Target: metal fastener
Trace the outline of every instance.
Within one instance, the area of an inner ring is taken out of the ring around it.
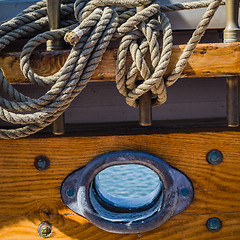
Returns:
[[[39,171],[43,171],[48,169],[50,165],[50,163],[49,159],[45,156],[38,156],[35,158],[34,165]]]
[[[223,156],[222,152],[216,149],[212,149],[214,150],[209,151],[206,158],[208,163],[213,164],[211,165],[216,165],[220,164],[223,160]]]
[[[182,188],[180,191],[181,196],[186,197],[189,195],[189,189],[185,188]]]
[[[69,188],[66,192],[66,193],[68,196],[69,197],[73,197],[75,193],[75,192],[73,188]]]
[[[208,219],[206,223],[206,225],[207,229],[211,232],[216,232],[220,231],[220,230],[222,227],[222,222],[219,218],[215,217],[211,217],[213,218]]]
[[[41,237],[45,238],[49,238],[51,236],[52,232],[52,225],[50,223],[46,222],[42,222],[42,224],[41,222],[38,228],[38,232],[40,236]]]

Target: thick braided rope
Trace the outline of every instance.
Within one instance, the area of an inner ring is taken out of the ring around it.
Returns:
[[[163,6],[161,6],[161,11],[165,12],[174,11],[185,10],[192,9],[205,8],[209,6],[210,1],[208,0],[202,0],[204,1],[187,2],[179,3]],[[220,5],[224,5],[225,4],[225,0],[224,1],[220,1]]]
[[[116,19],[116,15],[111,8],[105,8],[103,12],[98,9],[98,18],[95,17],[95,23],[92,21],[89,22],[95,26],[89,39],[88,44],[85,44],[83,49],[79,47],[77,52],[76,50],[77,46],[82,44],[75,46],[69,56],[69,60],[73,55],[77,63],[75,65],[71,60],[68,61],[70,66],[65,68],[65,71],[62,71],[62,75],[60,78],[52,88],[46,95],[52,96],[47,100],[51,102],[48,107],[43,111],[32,114],[27,118],[25,114],[25,122],[31,123],[34,122],[33,118],[38,121],[41,117],[41,123],[35,124],[31,124],[25,127],[14,130],[1,130],[1,138],[17,138],[39,130],[49,124],[61,114],[79,92],[83,89],[96,67],[108,45],[112,35],[115,31],[117,26]],[[18,123],[23,123],[20,116],[19,120],[17,114],[11,114],[12,119],[7,119]],[[78,85],[81,74],[84,77],[88,76],[88,80],[84,79]],[[91,64],[86,68],[87,61]],[[94,16],[96,16],[97,11],[94,11]],[[94,46],[101,46],[100,49]],[[64,94],[61,95],[57,94],[60,92]],[[72,91],[74,96],[72,98],[71,96]],[[56,101],[51,101],[54,97]],[[102,34],[104,38],[100,38]],[[90,56],[93,51],[92,57]],[[109,23],[111,27],[108,27]],[[53,113],[50,116],[49,113]],[[94,50],[98,51],[93,52]]]
[[[138,106],[137,99],[139,98],[139,94],[143,94],[150,90],[158,97],[152,102],[153,106],[159,105],[165,102],[167,97],[166,88],[164,82],[163,76],[166,71],[167,67],[169,63],[172,50],[172,32],[170,23],[168,19],[162,12],[159,16],[159,21],[162,25],[163,31],[163,48],[161,54],[160,53],[158,43],[156,47],[156,42],[154,39],[150,43],[150,37],[148,36],[151,32],[143,31],[144,34],[146,34],[149,44],[150,48],[152,66],[154,70],[152,74],[147,78],[146,78],[144,82],[130,92],[129,93],[126,99],[126,102],[132,104],[132,106]],[[152,37],[156,37],[155,33]]]
[[[146,67],[146,63],[142,60],[144,56],[139,53],[141,52],[138,48],[138,55],[136,58],[132,53],[132,58],[134,62],[141,61],[141,63],[136,65],[138,66],[138,70],[141,74],[144,80],[143,82],[137,86],[132,82],[136,76],[136,71],[131,68],[128,75],[126,72],[126,55],[129,47],[132,43],[130,39],[125,36],[120,44],[118,55],[117,69],[116,74],[116,81],[119,92],[126,96],[126,101],[129,105],[134,107],[138,107],[138,98],[148,91],[151,90],[157,97],[153,103],[153,106],[157,106],[162,104],[166,101],[167,97],[166,90],[166,86],[169,86],[176,82],[183,70],[186,65],[189,58],[197,45],[201,39],[209,23],[215,12],[221,3],[221,0],[214,0],[212,1],[208,1],[208,7],[199,24],[194,32],[185,49],[178,61],[175,68],[167,79],[165,84],[163,78],[163,74],[165,73],[168,62],[170,58],[170,54],[172,40],[170,36],[165,35],[163,43],[168,42],[168,48],[163,47],[162,53],[157,65],[152,64],[154,70],[152,75],[150,78],[148,68]],[[132,29],[128,21],[117,30],[120,32],[128,31]],[[137,14],[130,18],[129,17],[129,21],[136,18]],[[128,82],[128,86],[134,87],[132,89],[127,88],[126,82]],[[197,7],[195,1],[192,7],[193,8]],[[156,52],[159,53],[159,48],[155,48]],[[206,5],[205,1],[201,7]],[[138,23],[137,21],[133,22],[137,25]],[[147,37],[150,47],[149,37]],[[130,47],[130,51],[135,49]],[[131,80],[129,84],[129,82],[129,76]],[[163,26],[163,33],[165,30]],[[169,43],[167,39],[171,40]],[[137,47],[135,47],[136,54]],[[148,34],[152,34],[149,31]],[[163,58],[165,60],[162,62]],[[136,42],[133,43],[136,45]]]
[[[138,31],[134,31],[129,34],[125,35],[122,40],[119,47],[117,64],[116,77],[116,82],[119,92],[126,96],[126,102],[131,106],[137,107],[138,105],[137,99],[143,94],[152,88],[156,87],[158,88],[153,89],[154,93],[159,93],[158,99],[154,102],[154,106],[158,102],[163,102],[166,98],[166,88],[164,84],[163,77],[168,65],[170,58],[172,46],[172,33],[171,26],[169,22],[167,17],[163,13],[159,13],[159,22],[162,24],[164,44],[162,53],[160,55],[160,48],[158,44],[157,37],[160,27],[156,25],[155,31],[152,30],[151,21],[149,26],[146,24],[141,24],[140,27],[142,32],[146,38],[146,42],[143,42],[140,47],[136,44],[136,40],[143,35]],[[131,77],[131,81],[130,82],[129,77],[132,73],[128,75],[128,85],[125,85],[126,69],[126,65],[127,53],[129,47],[131,52],[134,63],[135,63],[130,71],[134,73],[134,78]],[[150,76],[151,74],[146,62],[144,60],[144,56],[148,49],[149,49],[151,57],[152,65],[154,69],[152,76]],[[136,78],[136,72],[135,67],[140,72],[142,77],[145,81],[141,84],[136,87],[133,83]],[[147,41],[149,48],[144,45]],[[129,87],[133,87],[130,89]]]
[[[169,6],[160,6],[157,1],[153,2],[146,0],[102,0],[98,1],[76,0],[74,6],[74,13],[77,20],[80,24],[78,27],[83,35],[72,49],[64,66],[55,75],[48,77],[42,77],[33,72],[30,66],[29,59],[32,52],[38,45],[47,41],[61,38],[69,31],[76,27],[76,20],[70,17],[73,13],[73,1],[65,0],[61,7],[62,29],[44,32],[31,39],[25,46],[21,55],[21,68],[26,78],[33,83],[44,86],[52,86],[46,94],[37,99],[30,98],[20,93],[7,81],[0,70],[0,89],[12,100],[0,97],[0,118],[11,123],[27,125],[16,129],[0,129],[0,139],[14,139],[27,136],[36,132],[50,124],[62,114],[72,101],[82,90],[90,79],[110,41],[114,37],[124,36],[120,46],[120,57],[124,58],[122,51],[126,52],[125,48],[129,49],[134,60],[131,66],[131,70],[127,75],[120,63],[120,72],[123,76],[116,82],[120,92],[125,95],[128,104],[136,107],[139,96],[149,90],[158,95],[153,104],[158,105],[166,101],[166,87],[163,80],[163,76],[170,58],[172,42],[170,22],[161,11],[169,11],[203,7],[206,7],[209,1],[201,1],[193,3],[174,4]],[[47,29],[47,16],[46,1],[40,1],[22,12],[14,18],[0,25],[0,49],[4,48],[12,42],[21,37],[25,37],[30,33]],[[194,38],[189,44],[194,46],[202,34],[211,18],[221,1],[214,0],[209,6],[203,22],[195,32]],[[161,24],[164,32],[163,51],[159,54],[159,47],[156,40],[160,29],[155,19],[149,20],[153,15],[158,16],[158,20]],[[182,67],[192,49],[190,46],[182,58],[181,63],[166,82],[176,81],[175,77],[179,74]],[[151,56],[152,65],[154,69],[153,73],[143,58],[149,49]],[[134,9],[129,9],[137,6],[151,4],[142,11],[136,14]],[[142,77],[146,78],[144,82],[136,85],[137,72],[141,73]]]
[[[63,110],[62,108],[61,111],[60,110],[58,114],[56,114],[52,117],[50,122],[52,122],[52,118],[53,120],[56,119],[56,117],[53,119],[54,116],[59,116],[59,113],[61,114]],[[108,34],[104,36],[108,37],[106,38],[109,38],[109,32],[110,34],[109,30],[105,32]],[[33,127],[29,130],[35,130],[34,127],[36,128],[36,126]],[[101,29],[103,27],[102,23],[103,24],[102,22],[98,23],[101,24]],[[46,126],[47,121],[45,124]],[[78,91],[80,89],[79,87]],[[95,36],[96,38],[96,33]],[[96,39],[98,39],[97,37]]]
[[[45,105],[50,102],[51,103],[54,98],[57,98],[58,94],[59,93],[63,91],[62,87],[64,87],[63,83],[61,81],[62,75],[60,79],[60,80],[57,81],[57,84],[55,84],[54,88],[47,92],[49,93],[47,94],[42,97],[46,102],[42,103]],[[84,65],[86,65],[86,61],[88,60],[88,55],[86,55],[86,52],[87,51],[89,52],[90,47],[92,48],[95,46],[93,45],[91,46],[85,45],[83,51],[85,52],[81,55],[83,55],[83,59],[82,57],[81,62]],[[104,23],[101,21],[100,20],[97,26],[99,27],[98,33],[101,33],[103,29],[104,25],[102,26],[100,25]],[[74,54],[74,60],[78,60],[77,56],[79,52],[78,52]],[[72,60],[71,60],[67,62],[71,62],[70,67],[74,66]],[[99,12],[99,16],[96,20],[97,22],[101,15],[101,12]],[[72,57],[72,55],[70,53],[69,59],[73,58]],[[68,81],[64,80],[64,83]],[[64,95],[68,97],[68,95],[66,94]],[[93,39],[90,40],[93,42]],[[68,72],[66,73],[69,73],[69,69]],[[96,38],[97,40],[99,39],[97,38]],[[58,106],[60,105],[58,104],[57,104]],[[86,49],[86,51],[84,50]],[[69,91],[68,93],[70,93]],[[34,115],[33,113],[32,115]],[[81,59],[81,56],[80,57]],[[67,67],[66,68],[67,70]],[[70,87],[71,89],[71,86]],[[55,103],[56,105],[56,102]]]
[[[10,41],[14,41],[20,37],[27,36],[29,33],[39,31],[47,25],[47,16],[46,18],[47,10],[44,4],[44,9],[38,12],[40,14],[32,14],[27,11],[26,10],[26,14],[20,14],[8,22],[10,23],[4,23],[0,28],[0,42],[0,49],[4,48],[12,42]],[[1,76],[0,81],[0,86],[3,92],[4,92],[12,99],[16,101],[24,101],[30,99],[20,93],[14,88],[8,82],[5,77]],[[73,12],[73,6],[67,6],[66,8],[64,7],[61,9],[64,16]],[[3,102],[1,97],[0,102]],[[40,4],[36,4],[37,6]]]
[[[200,41],[206,30],[211,20],[221,3],[221,0],[212,0],[198,25],[191,38],[188,42],[187,45],[179,59],[175,67],[171,73],[168,77],[166,81],[166,86],[170,86],[175,83],[180,76],[184,69],[186,65],[188,60],[196,47],[196,46]]]

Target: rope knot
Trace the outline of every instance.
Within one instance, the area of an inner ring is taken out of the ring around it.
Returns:
[[[166,101],[166,88],[163,77],[168,65],[170,58],[172,46],[172,35],[171,26],[165,14],[158,12],[158,19],[151,19],[148,23],[142,22],[138,25],[138,28],[130,32],[123,37],[119,49],[117,62],[116,81],[119,92],[125,96],[127,104],[134,107],[138,107],[138,98],[150,90],[156,97],[153,103],[154,106],[162,104]],[[165,40],[163,45],[163,49],[161,52],[158,42],[158,36],[162,25],[163,37]],[[133,61],[127,72],[126,69],[127,64],[126,62],[128,49],[129,50]],[[149,51],[151,63],[146,62],[145,57]],[[140,84],[137,78],[139,72],[142,80]]]

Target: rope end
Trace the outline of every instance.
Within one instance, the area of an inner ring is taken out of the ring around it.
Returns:
[[[83,31],[78,27],[77,26],[74,30],[65,34],[64,40],[68,43],[72,45],[76,45],[78,41],[79,41],[83,34]]]

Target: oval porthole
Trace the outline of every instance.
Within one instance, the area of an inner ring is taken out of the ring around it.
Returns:
[[[70,174],[64,181],[61,188],[61,193],[63,201],[73,211],[86,218],[92,223],[104,230],[116,233],[137,233],[151,230],[159,226],[165,222],[171,217],[182,211],[191,203],[193,196],[193,188],[191,182],[184,174],[168,165],[165,161],[155,155],[138,151],[122,151],[112,152],[100,155],[91,161],[84,167]]]

